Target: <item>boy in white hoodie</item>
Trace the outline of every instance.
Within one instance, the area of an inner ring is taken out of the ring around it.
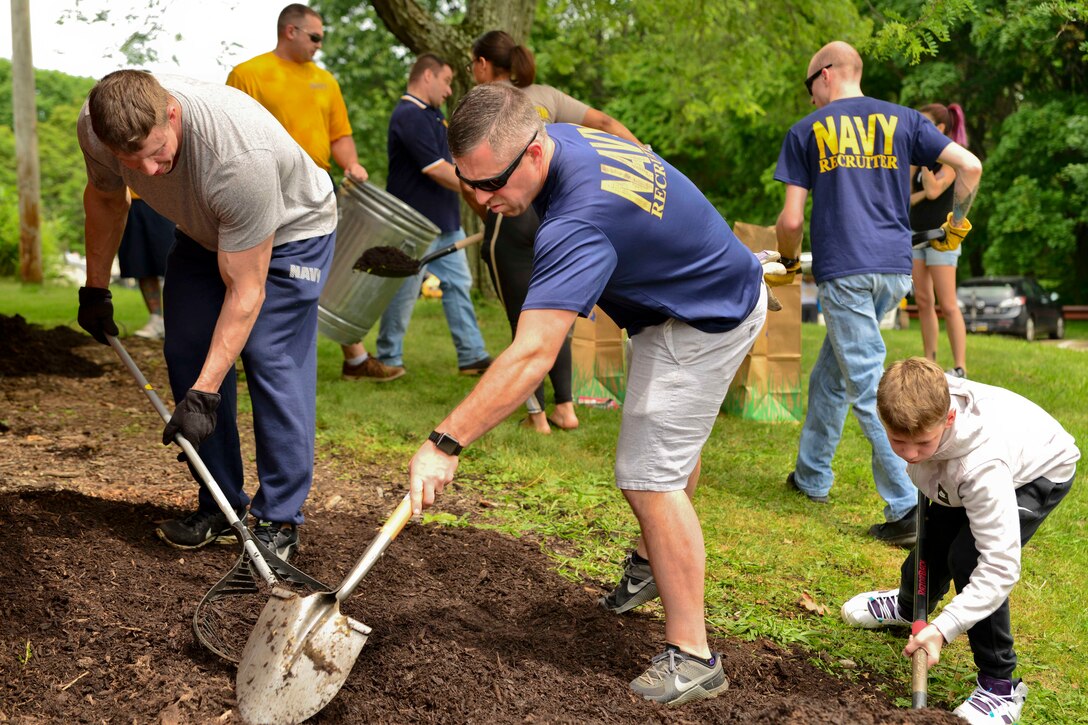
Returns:
[[[920,646],[927,651],[930,668],[938,662],[942,647],[965,631],[979,672],[975,692],[953,712],[972,723],[995,725],[1017,722],[1029,689],[1021,680],[1012,680],[1016,663],[1007,597],[1020,576],[1021,548],[1070,489],[1080,454],[1072,437],[1043,409],[1012,391],[946,375],[935,362],[918,357],[894,363],[885,373],[878,387],[877,408],[894,452],[907,462],[907,474],[932,503],[927,509],[923,554],[929,570],[927,611],[932,612],[954,581],[957,593],[936,618],[910,639],[903,653],[909,658]],[[916,550],[912,551],[902,566],[899,590],[860,593],[844,604],[841,616],[851,625],[866,628],[911,626]]]

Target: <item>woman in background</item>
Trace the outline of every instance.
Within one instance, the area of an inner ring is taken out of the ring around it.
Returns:
[[[503,31],[493,30],[476,39],[472,49],[473,59],[470,69],[477,83],[508,83],[520,89],[530,97],[545,123],[573,123],[604,131],[635,143],[640,143],[622,123],[552,87],[535,83],[536,67],[532,52]],[[484,239],[481,256],[488,268],[494,285],[505,308],[512,333],[516,334],[517,321],[527,293],[532,267],[534,238],[540,220],[531,206],[517,217],[508,217],[488,211],[485,218]],[[545,413],[544,382],[527,402],[529,417],[527,423],[538,432],[548,434],[553,426],[565,430],[575,429],[579,423],[573,404],[571,369],[571,346],[569,335],[549,373],[555,396],[555,411],[550,417]]]
[[[962,378],[966,378],[966,332],[964,320],[956,297],[956,271],[961,249],[943,252],[928,247],[913,250],[913,266],[912,273],[915,299],[917,304],[925,357],[936,361],[939,335],[939,325],[935,303],[940,302],[954,362],[950,373]],[[957,172],[950,167],[939,165],[934,170],[924,167],[912,167],[910,224],[914,232],[939,228],[952,210],[953,187]],[[930,104],[917,109],[954,142],[966,147],[967,143],[963,109],[958,105]]]

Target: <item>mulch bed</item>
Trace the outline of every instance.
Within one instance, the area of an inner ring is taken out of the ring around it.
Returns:
[[[197,645],[190,629],[194,608],[206,591],[236,561],[235,547],[213,546],[192,553],[169,549],[154,537],[154,522],[186,512],[194,500],[194,485],[171,451],[158,443],[160,421],[111,350],[67,329],[46,330],[0,315],[0,534],[5,544],[4,596],[0,598],[0,722],[35,723],[238,723],[233,667]],[[311,722],[330,723],[707,723],[957,723],[948,712],[899,710],[867,677],[839,680],[810,664],[811,653],[787,650],[768,642],[711,641],[722,653],[731,688],[715,700],[670,709],[635,699],[626,686],[663,646],[663,624],[650,614],[615,616],[595,606],[603,582],[570,583],[555,573],[538,540],[509,538],[493,531],[410,523],[341,610],[374,629],[343,689]],[[404,493],[389,485],[402,475],[322,453],[309,503],[297,567],[336,587]],[[159,345],[130,338],[126,346],[154,385],[167,387]],[[482,503],[448,489],[442,509],[469,513]]]

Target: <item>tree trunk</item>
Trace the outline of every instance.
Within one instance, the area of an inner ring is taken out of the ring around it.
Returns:
[[[472,61],[471,50],[472,43],[485,32],[498,29],[507,31],[519,42],[524,42],[528,36],[532,25],[536,4],[534,0],[468,0],[466,13],[462,22],[456,25],[445,23],[428,12],[415,0],[372,0],[372,6],[384,24],[395,37],[416,55],[426,52],[434,52],[446,59],[454,70],[453,94],[447,102],[450,109],[456,108],[457,102],[475,83],[465,67]]]

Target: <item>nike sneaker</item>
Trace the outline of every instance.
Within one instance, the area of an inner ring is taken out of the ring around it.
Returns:
[[[729,682],[722,667],[720,654],[713,654],[709,664],[680,650],[672,645],[668,645],[665,651],[652,659],[650,668],[630,683],[630,688],[643,698],[670,706],[677,706],[688,702],[715,697],[728,688]]]
[[[618,614],[626,612],[642,604],[658,597],[658,588],[654,580],[650,565],[648,561],[639,557],[634,550],[627,554],[623,563],[624,572],[619,583],[612,592],[598,600],[601,606]]]

